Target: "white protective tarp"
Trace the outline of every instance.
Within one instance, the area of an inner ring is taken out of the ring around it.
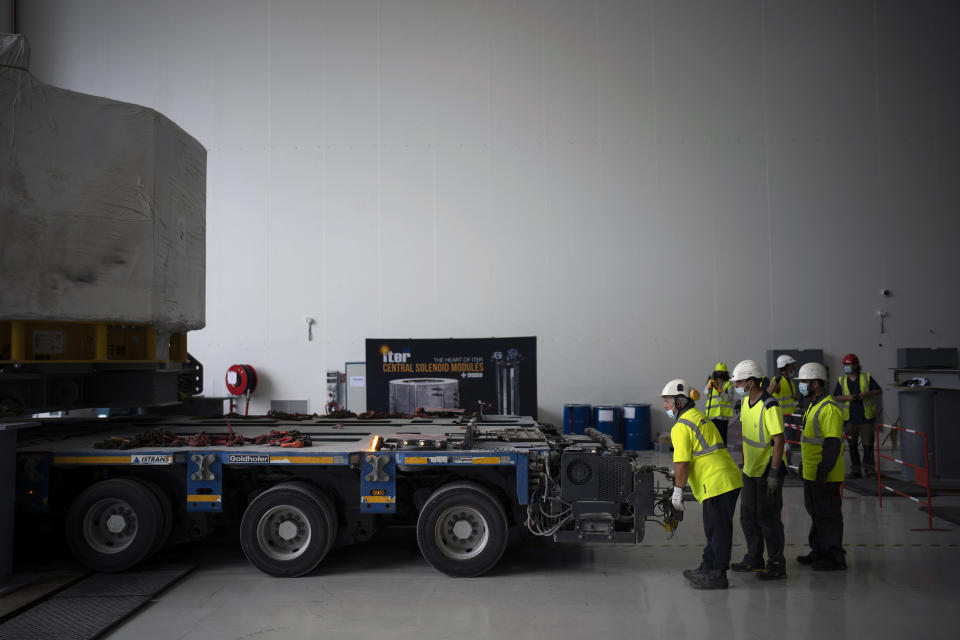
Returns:
[[[165,333],[204,327],[206,150],[199,142],[162,115],[149,108],[56,88],[42,83],[29,73],[29,46],[23,36],[0,34],[0,319],[32,319],[150,323]]]

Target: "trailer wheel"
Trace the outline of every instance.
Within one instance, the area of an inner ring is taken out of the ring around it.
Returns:
[[[482,575],[494,567],[500,559],[507,545],[508,535],[506,517],[500,502],[487,490],[478,484],[459,482],[443,486],[432,494],[421,510],[417,525],[417,540],[422,554],[429,564],[439,571],[454,577],[472,577]]]
[[[330,497],[320,489],[306,482],[298,481],[289,481],[276,486],[301,491],[315,500],[328,515],[327,520],[327,545],[324,555],[332,548],[337,536],[338,526],[338,520],[336,514],[336,507]]]
[[[68,546],[81,563],[94,570],[105,572],[117,572],[132,567],[148,557],[155,549],[155,545],[164,526],[162,508],[156,496],[147,486],[129,478],[115,478],[96,483],[85,490],[74,500],[67,514],[66,529]]]
[[[169,539],[172,529],[174,518],[174,512],[169,498],[166,492],[156,483],[151,480],[143,478],[135,478],[135,480],[148,488],[153,494],[159,503],[161,510],[163,524],[160,528],[154,547],[150,553],[152,555],[163,547]]]
[[[310,572],[321,562],[332,544],[331,527],[336,527],[336,516],[319,492],[309,491],[302,485],[291,486],[285,483],[271,488],[257,496],[247,507],[241,520],[241,545],[245,555],[250,563],[267,574],[282,577],[300,576]]]

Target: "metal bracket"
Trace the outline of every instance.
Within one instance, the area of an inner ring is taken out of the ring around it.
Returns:
[[[188,512],[199,511],[218,512],[222,511],[222,478],[220,454],[212,453],[208,454],[200,453],[190,454],[190,461],[184,465],[187,476],[187,492],[186,499]],[[193,468],[197,469],[191,473]]]
[[[365,475],[366,482],[386,482],[390,480],[390,476],[385,470],[391,461],[390,456],[381,456],[367,455],[365,461],[371,465],[371,471]]]
[[[397,465],[394,454],[384,452],[366,453],[362,458],[361,473],[360,502],[364,513],[395,513],[397,489],[396,485]]]
[[[191,461],[197,465],[197,470],[191,476],[191,480],[199,482],[216,480],[217,477],[210,468],[217,459],[216,454],[192,454]]]

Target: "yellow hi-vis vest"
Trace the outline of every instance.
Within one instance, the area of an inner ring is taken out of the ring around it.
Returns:
[[[708,419],[719,418],[723,420],[727,420],[732,419],[734,414],[732,401],[725,399],[724,395],[728,398],[731,396],[732,384],[728,379],[722,387],[722,394],[712,385],[708,385],[708,393],[705,406],[705,415]]]
[[[681,412],[671,430],[671,441],[674,447],[673,462],[689,462],[688,482],[696,499],[700,502],[744,486],[739,469],[726,448],[718,431],[713,423],[705,418],[704,414],[694,407]]]
[[[762,397],[751,407],[748,396],[743,398],[740,414],[743,444],[743,454],[744,458],[743,473],[749,477],[762,477],[772,456],[773,446],[772,436],[783,433],[783,419],[779,404],[773,396],[767,394],[766,398]]]
[[[829,472],[826,481],[831,482],[842,482],[844,478],[844,459],[843,426],[842,407],[832,396],[826,395],[816,403],[809,405],[803,416],[803,431],[801,441],[801,454],[803,479],[816,482],[816,473],[823,456],[823,441],[827,438],[838,438],[841,443],[840,454],[834,466]]]
[[[777,400],[781,407],[783,416],[796,413],[797,409],[796,394],[796,389],[794,381],[787,376],[781,376],[779,383],[772,394]]]
[[[878,414],[877,405],[874,397],[862,398],[866,420],[871,420]],[[870,374],[861,372],[859,376],[860,392],[868,391],[870,388]],[[839,380],[842,391],[842,395],[846,396],[850,394],[847,374],[843,374]],[[848,401],[843,404],[843,417],[844,421],[850,420],[850,407]]]

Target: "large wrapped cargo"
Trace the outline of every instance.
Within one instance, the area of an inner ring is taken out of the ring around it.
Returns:
[[[39,320],[149,324],[160,334],[177,333],[204,327],[206,150],[200,143],[154,109],[52,87],[41,82],[29,73],[29,48],[23,36],[0,34],[0,287],[0,320]]]

